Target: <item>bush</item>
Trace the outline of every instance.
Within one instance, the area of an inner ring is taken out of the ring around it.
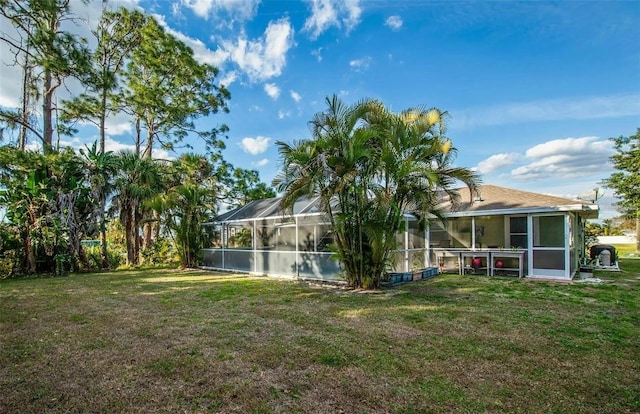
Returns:
[[[164,239],[155,240],[151,241],[150,245],[140,250],[144,265],[145,264],[150,265],[177,265],[180,263],[178,255],[173,243],[170,239],[162,238]]]

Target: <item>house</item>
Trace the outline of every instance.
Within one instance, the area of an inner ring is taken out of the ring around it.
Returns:
[[[482,185],[474,195],[465,189],[460,191],[461,201],[455,208],[445,196],[438,207],[445,212],[445,222],[433,218],[425,230],[419,229],[417,219],[411,214],[405,214],[406,232],[398,235],[402,248],[394,253],[394,271],[407,271],[414,268],[437,267],[442,271],[494,275],[511,275],[520,277],[571,280],[579,269],[580,262],[585,253],[584,238],[584,224],[587,219],[598,218],[597,204],[489,185]],[[318,197],[298,200],[294,206],[292,215],[285,214],[280,205],[280,198],[253,201],[245,206],[225,213],[207,225],[215,234],[216,243],[211,248],[203,250],[203,266],[207,268],[270,275],[329,281],[339,281],[340,265],[331,259],[332,229],[327,219],[320,211]]]

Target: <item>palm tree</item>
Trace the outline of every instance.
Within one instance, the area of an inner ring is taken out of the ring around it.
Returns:
[[[101,267],[105,269],[109,268],[106,235],[106,201],[113,189],[113,182],[112,178],[116,170],[117,165],[116,158],[111,151],[105,152],[98,148],[97,142],[94,142],[91,148],[87,147],[86,151],[82,150],[80,152],[84,159],[85,165],[87,172],[92,198],[96,204],[96,210],[94,214],[98,220],[98,226],[100,235],[101,257]]]
[[[207,244],[209,235],[202,231],[202,225],[216,213],[218,186],[214,165],[203,156],[195,154],[184,154],[172,163],[168,177],[168,189],[165,194],[160,194],[148,205],[155,211],[164,217],[163,221],[169,229],[175,241],[180,258],[182,267],[193,267],[197,265],[199,251]]]
[[[205,246],[209,236],[202,231],[202,226],[212,215],[215,210],[215,198],[211,189],[189,183],[172,188],[168,193],[167,201],[169,225],[173,233],[180,258],[182,267],[193,267],[197,266],[199,250]]]
[[[362,249],[364,245],[362,238],[362,202],[367,193],[366,183],[371,175],[371,163],[375,158],[375,149],[368,144],[375,139],[375,131],[363,122],[366,115],[380,110],[381,106],[377,101],[364,100],[348,107],[334,95],[326,100],[328,107],[327,111],[316,114],[310,123],[313,140],[300,141],[290,145],[284,142],[277,142],[285,168],[274,180],[273,184],[279,191],[284,192],[282,203],[285,208],[290,209],[297,198],[304,196],[320,195],[321,208],[326,214],[334,230],[335,248],[336,256],[343,264],[347,281],[352,286],[363,286],[363,277],[366,273],[365,260]]]
[[[282,205],[289,209],[298,197],[320,195],[321,208],[331,222],[334,232],[336,257],[342,262],[348,284],[354,287],[377,288],[389,262],[390,254],[396,247],[396,233],[402,229],[404,212],[412,211],[424,223],[429,215],[442,216],[436,209],[438,192],[445,191],[455,201],[459,197],[453,186],[460,181],[474,191],[479,180],[471,170],[451,166],[455,152],[446,136],[445,113],[434,108],[429,110],[418,108],[395,114],[389,111],[379,101],[363,100],[349,107],[334,96],[327,100],[328,109],[315,115],[311,123],[312,139],[291,144],[277,142],[285,168],[273,181],[278,190],[284,192]]]
[[[143,217],[142,212],[142,205],[144,201],[152,198],[162,191],[162,181],[158,165],[155,160],[127,151],[118,154],[116,160],[118,170],[114,185],[115,193],[112,200],[114,206],[119,212],[119,218],[125,231],[125,239],[127,247],[127,265],[139,265],[140,241],[139,227]]]
[[[446,193],[455,205],[459,199],[457,188],[460,181],[474,193],[480,181],[478,176],[472,170],[452,165],[457,151],[445,135],[447,113],[436,109],[413,108],[397,114],[388,111],[383,116],[367,121],[381,133],[377,141],[380,145],[377,173],[371,190],[374,195],[371,197],[373,218],[365,230],[372,241],[372,261],[374,265],[372,272],[376,276],[382,273],[389,259],[389,254],[395,247],[397,233],[404,228],[404,213],[409,212],[418,217],[420,224],[425,225],[428,217],[435,216],[442,219],[442,213],[437,209],[439,194]]]

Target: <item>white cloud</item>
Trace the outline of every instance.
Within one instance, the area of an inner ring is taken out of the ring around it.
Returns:
[[[248,137],[242,138],[241,145],[244,151],[253,155],[256,155],[264,152],[267,150],[270,138],[261,136],[254,138]]]
[[[229,52],[229,59],[238,65],[242,71],[246,73],[252,81],[256,81],[265,80],[274,77],[279,76],[286,64],[286,55],[288,51],[294,44],[294,30],[288,18],[283,18],[274,22],[270,22],[264,34],[264,36],[256,40],[248,40],[244,34],[239,37],[236,42],[222,41],[223,49]]]
[[[213,0],[183,0],[182,2],[186,7],[191,9],[195,14],[203,18],[207,19],[210,12],[213,7]]]
[[[281,110],[279,110],[278,113],[278,117],[279,119],[283,119],[291,116],[291,111],[289,111],[285,112]]]
[[[372,58],[368,56],[367,56],[360,59],[350,60],[349,64],[352,69],[357,72],[363,71],[369,68]]]
[[[264,85],[264,89],[265,91],[272,99],[277,100],[281,92],[279,87],[274,83],[269,83]]]
[[[291,90],[290,91],[290,95],[293,100],[297,103],[299,103],[300,102],[302,98],[300,94],[295,91]]]
[[[252,81],[259,81],[279,76],[286,65],[286,54],[294,44],[294,30],[288,18],[284,18],[269,22],[263,36],[254,40],[249,40],[243,32],[236,40],[222,40],[219,47],[214,51],[210,50],[202,40],[192,38],[170,28],[162,15],[155,15],[154,16],[167,32],[171,34],[191,48],[194,53],[194,57],[198,62],[210,64],[220,68],[228,61],[235,63]],[[236,70],[230,70],[227,74],[223,75],[220,83],[228,86],[239,77]]]
[[[166,31],[188,46],[193,50],[194,56],[197,62],[218,66],[222,65],[230,56],[230,52],[219,48],[215,51],[210,50],[201,40],[192,38],[169,27],[163,15],[154,14],[153,16]]]
[[[180,3],[173,3],[171,8],[172,10],[172,15],[177,18],[182,18],[181,8],[180,7]]]
[[[603,151],[608,152],[612,151],[611,144],[609,141],[598,141],[598,137],[592,136],[586,136],[588,137],[558,139],[549,141],[535,146],[527,150],[525,154],[528,158],[540,158],[558,155],[560,153],[568,153],[579,154],[594,151]]]
[[[126,144],[108,137],[105,140],[105,151],[112,151],[116,153],[120,151],[135,151],[135,144]],[[154,150],[153,152],[157,154],[158,151]]]
[[[320,48],[311,51],[311,55],[316,57],[317,61],[320,62],[321,62],[323,58],[321,54],[323,48],[322,47],[318,47]]]
[[[111,136],[116,136],[132,132],[132,119],[125,112],[120,112],[114,116],[107,118],[105,122],[105,131],[106,135]]]
[[[228,71],[224,76],[220,78],[220,84],[226,86],[224,87],[229,87],[237,78],[238,76],[236,71]]]
[[[167,31],[192,49],[196,60],[201,63],[211,64],[222,69],[225,63],[232,62],[238,66],[240,70],[221,71],[221,83],[228,86],[237,79],[241,70],[253,81],[265,80],[280,75],[286,64],[286,54],[294,44],[294,30],[288,18],[283,18],[269,23],[263,36],[257,39],[249,40],[244,33],[236,40],[221,41],[217,50],[210,50],[203,41],[185,35],[169,27],[164,16],[153,14],[159,24]],[[2,65],[2,82],[0,82],[0,106],[14,108],[19,106],[21,75],[18,67]],[[88,16],[91,27],[73,25],[69,30],[92,41],[89,30],[94,27],[101,13],[101,2],[91,2],[86,7],[80,2],[71,2],[77,15]],[[236,0],[226,1],[218,0],[211,3],[212,10],[219,8],[226,10],[240,10],[245,0]],[[8,61],[12,55],[5,42],[0,42],[0,56],[9,57],[3,61]],[[204,13],[208,6],[206,2],[194,1],[187,3]],[[112,4],[125,6],[131,8],[136,7],[136,0],[122,1],[113,0]],[[64,88],[59,88],[58,99],[64,99],[69,95]],[[0,17],[3,30],[13,27]],[[69,87],[72,94],[77,95],[83,90],[79,88]],[[251,1],[250,4],[258,5],[259,1]]]
[[[55,143],[62,148],[69,147],[76,151],[92,146],[94,142],[98,140],[97,135],[84,138],[78,137],[68,137]],[[128,144],[123,143],[108,136],[105,139],[105,151],[111,151],[115,153],[122,151],[126,151],[135,152],[135,147],[134,143]],[[153,150],[153,158],[156,159],[171,160],[176,159],[168,151],[158,148]],[[26,148],[33,151],[41,151],[42,147],[41,142],[35,141],[27,143]]]
[[[340,1],[337,3],[343,4],[342,9],[346,12],[346,16],[342,20],[348,33],[353,29],[353,28],[359,24],[362,11],[360,7],[360,0],[344,0],[344,4]]]
[[[318,36],[331,27],[335,27],[339,28],[344,27],[348,34],[359,22],[362,12],[359,0],[308,0],[311,11],[311,16],[307,18],[302,31],[310,33],[310,37],[315,40]]]
[[[251,19],[255,16],[260,0],[182,0],[182,4],[193,11],[198,16],[206,20],[212,15],[218,15],[222,12],[234,19],[243,21]]]
[[[521,155],[516,153],[501,153],[493,155],[486,159],[480,162],[476,167],[477,171],[483,174],[487,174],[497,170],[514,164],[517,160],[521,158]]]
[[[311,38],[315,39],[330,26],[339,26],[339,22],[337,18],[337,12],[334,7],[333,3],[329,0],[311,0],[310,2],[312,14],[305,22],[303,29],[303,31],[307,31],[311,32]]]
[[[454,120],[452,128],[470,128],[478,126],[490,126],[526,122],[551,121],[569,119],[575,119],[579,120],[623,117],[630,116],[640,116],[640,94],[624,94],[618,95],[583,98],[566,98],[499,105],[487,108],[469,108],[459,111],[451,111]]]
[[[537,180],[554,177],[565,179],[584,177],[596,174],[601,175],[611,169],[609,158],[614,152],[611,143],[607,140],[600,140],[596,137],[582,137],[551,140],[528,149],[524,155],[530,162],[511,171],[511,178],[518,180]]]
[[[399,30],[402,26],[403,25],[403,21],[401,17],[397,15],[393,15],[388,17],[385,23],[385,25],[389,27],[393,30],[395,31]]]
[[[135,152],[135,144],[126,144],[115,140],[109,137],[105,138],[105,151],[112,151],[116,153],[120,151],[128,151]],[[153,149],[152,157],[155,159],[168,160],[172,160],[176,158],[166,150],[158,148]]]
[[[252,166],[257,167],[262,167],[268,164],[269,162],[270,161],[266,158],[264,158],[256,162],[254,162],[253,161]]]

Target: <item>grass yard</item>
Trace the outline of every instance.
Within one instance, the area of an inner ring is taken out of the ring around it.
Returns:
[[[292,281],[193,271],[153,270],[0,281],[0,413],[52,412],[133,413],[139,412],[340,413],[505,412],[611,413],[640,412],[640,260],[625,259],[620,273],[596,272],[596,277],[608,280],[602,284],[536,282],[506,278],[448,275],[373,293],[353,292]]]
[[[616,249],[619,256],[624,258],[625,257],[629,256],[630,257],[640,257],[640,252],[637,251],[634,244],[618,244],[614,246]]]

